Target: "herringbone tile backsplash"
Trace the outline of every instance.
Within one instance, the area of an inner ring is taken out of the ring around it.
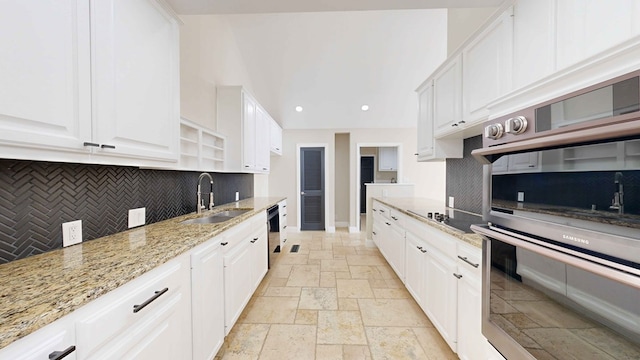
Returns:
[[[479,214],[482,214],[482,180],[483,168],[481,164],[471,156],[471,151],[482,146],[482,135],[464,139],[463,159],[446,159],[446,202],[449,196],[453,196],[455,208]]]
[[[130,167],[54,163],[12,160],[0,160],[0,263],[4,263],[62,247],[61,223],[79,219],[83,221],[83,241],[89,240],[127,230],[128,209],[146,207],[146,224],[152,223],[195,211],[197,172],[146,170]],[[235,192],[239,191],[242,198],[253,197],[253,174],[213,174],[215,202],[221,204],[235,200]]]

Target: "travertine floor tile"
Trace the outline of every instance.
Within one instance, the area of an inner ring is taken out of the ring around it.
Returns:
[[[290,276],[287,283],[287,286],[314,287],[319,287],[320,269],[320,265],[294,265]]]
[[[298,306],[299,309],[322,310],[338,310],[337,292],[335,288],[321,288],[303,288],[300,297],[300,302]]]
[[[216,358],[228,360],[234,359],[241,360],[258,359],[259,354],[270,326],[262,324],[236,324],[226,339]]]
[[[395,326],[418,327],[430,326],[431,325],[428,319],[413,299],[358,299],[360,309],[365,326]]]
[[[387,264],[383,257],[379,255],[346,255],[347,262],[350,266],[361,265],[385,265]]]
[[[352,279],[383,279],[382,275],[376,266],[367,266],[358,265],[354,266],[349,266],[350,273]]]
[[[295,253],[291,254],[290,253],[288,254],[284,254],[280,255],[279,260],[278,258],[279,265],[300,265],[307,264],[308,260],[308,255]]]
[[[316,348],[316,359],[331,360],[343,360],[343,354],[342,345],[325,345],[319,344]]]
[[[336,273],[331,271],[321,271],[320,280],[320,287],[330,287],[335,288],[336,286]]]
[[[428,359],[427,355],[423,349],[411,328],[367,327],[366,332],[370,342],[370,347],[373,359]]]
[[[410,299],[411,297],[410,293],[405,289],[392,289],[378,288],[374,288],[373,290],[375,298],[384,299]]]
[[[330,250],[310,250],[309,255],[309,259],[323,259],[328,260],[333,259],[333,252]]]
[[[362,321],[359,311],[319,311],[318,316],[318,344],[367,344],[366,338]]]
[[[346,260],[342,259],[330,260],[323,260],[325,259],[321,260],[321,271],[349,271],[349,268],[347,264]]]
[[[457,356],[451,349],[434,327],[420,327],[412,329],[423,349],[427,355],[427,359],[434,360],[458,360]]]
[[[318,311],[316,310],[309,310],[299,309],[296,314],[295,321],[296,324],[315,325],[317,325]]]
[[[289,287],[283,286],[285,287],[275,286],[269,286],[265,292],[263,296],[272,297],[299,297],[301,292],[301,287]]]
[[[371,354],[368,346],[358,345],[343,345],[343,360],[371,360]]]
[[[242,317],[238,320],[244,323],[273,324],[278,323],[280,324],[287,323],[293,324],[295,319],[295,313],[298,306],[299,298],[297,297],[257,297],[251,305],[247,307],[245,316]]]
[[[358,311],[359,307],[357,299],[343,298],[338,298],[338,309],[341,310],[354,310]]]
[[[373,292],[368,281],[365,280],[336,279],[338,297],[357,298],[374,298]]]
[[[272,325],[268,333],[259,360],[288,360],[315,359],[316,337],[316,326],[312,325]]]

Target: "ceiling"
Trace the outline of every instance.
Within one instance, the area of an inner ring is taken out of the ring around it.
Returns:
[[[465,8],[490,7],[498,7],[504,0],[319,0],[188,0],[166,0],[178,14],[238,14],[261,13],[302,12],[339,11],[378,10],[409,9]]]
[[[217,13],[228,22],[250,79],[252,94],[284,129],[414,128],[417,120],[417,98],[415,90],[447,57],[447,10],[438,7],[463,7],[496,6],[503,0],[286,0],[167,0],[179,14],[206,14]],[[369,105],[369,111],[361,111],[361,105]],[[303,112],[295,112],[295,106],[303,106]]]

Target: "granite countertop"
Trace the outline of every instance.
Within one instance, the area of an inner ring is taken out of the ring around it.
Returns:
[[[218,206],[201,214],[192,213],[53,251],[0,265],[0,349],[39,329],[107,293],[204,242],[281,201],[284,197],[252,198]],[[248,209],[252,210],[223,223],[213,224],[178,224],[182,221],[205,216],[229,209]]]
[[[390,198],[375,198],[374,199],[399,211],[406,215],[436,228],[465,242],[473,246],[480,248],[482,247],[482,236],[481,236],[470,231],[468,232],[461,231],[442,224],[434,220],[427,218],[427,213],[433,213],[437,212],[445,214],[454,210],[445,206],[441,203],[437,201],[423,198]],[[481,216],[477,214],[473,214],[479,217],[479,223],[482,223]]]

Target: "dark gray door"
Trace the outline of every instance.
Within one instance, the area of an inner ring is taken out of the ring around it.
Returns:
[[[324,148],[320,147],[300,148],[300,156],[301,162],[300,166],[301,172],[300,176],[301,200],[301,230],[325,230],[324,207]]]
[[[362,156],[360,164],[361,168],[360,177],[361,177],[360,186],[360,213],[366,213],[366,187],[364,184],[374,182],[374,156]]]

